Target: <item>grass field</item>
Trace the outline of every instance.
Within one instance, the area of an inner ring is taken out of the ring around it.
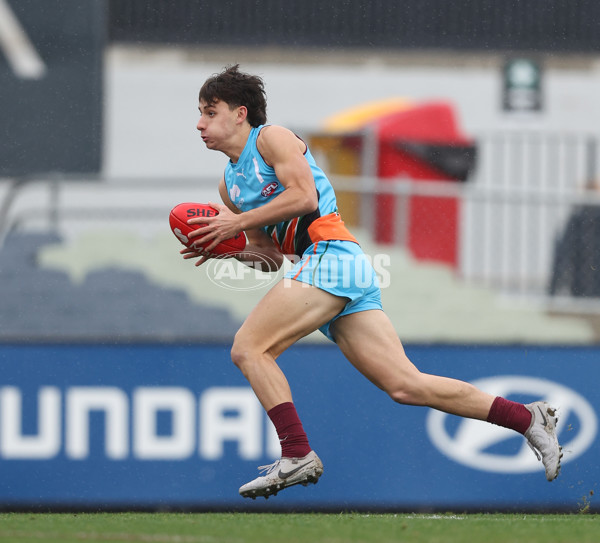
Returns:
[[[592,514],[554,515],[498,514],[373,514],[354,513],[334,514],[174,513],[95,513],[76,514],[2,513],[0,517],[0,541],[8,543],[27,542],[63,543],[93,541],[171,543],[344,543],[348,542],[383,543],[389,542],[424,543],[476,542],[495,543],[525,542],[530,543],[583,543],[600,541],[600,524],[597,516]]]

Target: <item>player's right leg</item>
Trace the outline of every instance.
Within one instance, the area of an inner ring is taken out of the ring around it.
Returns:
[[[518,431],[523,434],[534,451],[543,462],[547,479],[551,481],[558,476],[562,454],[555,431],[556,419],[554,410],[543,402],[537,402],[525,406],[498,397],[494,397],[463,381],[420,372],[407,357],[400,341],[387,315],[382,310],[371,310],[343,316],[333,322],[332,332],[338,345],[348,360],[362,373],[397,402],[403,404],[427,406],[452,414],[491,422]]]
[[[556,410],[543,401],[538,401],[525,406],[532,414],[532,418],[530,426],[524,434],[530,447],[536,455],[538,459],[542,461],[545,469],[547,481],[553,481],[558,475],[561,467],[560,462],[563,454],[556,435],[556,425],[557,423]]]
[[[395,401],[402,404],[426,406],[465,417],[485,420],[494,401],[494,397],[463,381],[420,372],[407,356],[392,324],[386,314],[381,310],[371,310],[349,314],[336,319],[332,325],[332,332],[337,344],[345,356],[363,375],[388,394]]]

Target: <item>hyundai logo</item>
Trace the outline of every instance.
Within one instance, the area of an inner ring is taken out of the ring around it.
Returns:
[[[469,419],[460,419],[439,411],[431,410],[426,421],[427,432],[434,445],[442,454],[463,465],[484,471],[500,473],[525,473],[544,469],[522,437],[522,445],[508,454],[509,447],[501,447],[505,442],[519,436],[514,431],[481,421]],[[516,394],[531,396],[535,400],[543,400],[556,407],[559,420],[557,427],[558,438],[564,451],[563,463],[570,462],[584,453],[595,440],[597,433],[597,417],[595,411],[586,399],[570,388],[545,379],[521,376],[497,376],[473,381],[472,384],[484,391],[495,396],[509,397]],[[567,419],[573,423],[567,425]],[[457,425],[451,424],[457,420]]]

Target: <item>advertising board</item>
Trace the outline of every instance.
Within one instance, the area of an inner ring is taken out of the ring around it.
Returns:
[[[353,369],[334,346],[300,345],[281,356],[279,361],[291,383],[294,399],[312,445],[324,462],[325,472],[316,486],[291,488],[268,500],[243,500],[238,494],[239,486],[258,475],[256,468],[279,457],[279,445],[271,424],[241,374],[231,363],[226,345],[4,345],[0,347],[0,478],[0,507],[259,509],[389,509],[572,510],[593,503],[600,471],[597,460],[598,352],[592,348],[409,346],[406,351],[422,370],[471,381],[490,392],[523,401],[546,399],[559,407],[559,438],[565,451],[560,478],[548,484],[541,465],[520,435],[485,423],[460,419],[425,408],[397,405]]]

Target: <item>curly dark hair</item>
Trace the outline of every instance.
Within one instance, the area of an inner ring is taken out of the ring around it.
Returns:
[[[263,80],[259,77],[239,71],[239,64],[226,67],[221,73],[215,74],[206,80],[199,92],[199,99],[209,104],[213,104],[218,101],[222,101],[228,104],[231,109],[244,105],[248,111],[247,119],[253,128],[266,123],[267,118],[266,113],[266,95]]]

